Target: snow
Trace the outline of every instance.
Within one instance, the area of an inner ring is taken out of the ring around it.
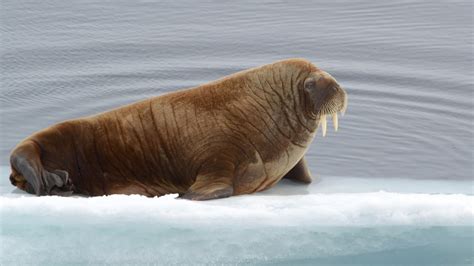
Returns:
[[[474,197],[460,194],[447,195],[441,194],[407,194],[383,192],[355,193],[317,194],[284,196],[243,196],[220,200],[200,202],[176,199],[176,195],[168,195],[158,198],[151,198],[135,195],[129,196],[121,195],[87,198],[75,197],[71,198],[53,197],[22,197],[14,198],[2,197],[0,208],[3,215],[10,217],[34,214],[59,218],[77,216],[104,219],[154,220],[172,225],[181,224],[215,224],[224,225],[233,224],[259,226],[267,225],[278,226],[302,225],[307,226],[366,226],[411,225],[448,226],[469,225],[473,223],[474,203]]]
[[[473,264],[474,218],[474,197],[472,191],[472,181],[458,181],[327,177],[307,186],[285,180],[266,192],[211,201],[199,202],[177,199],[175,194],[156,198],[149,198],[137,195],[128,196],[118,195],[99,197],[37,197],[26,194],[8,184],[8,168],[0,167],[1,265],[38,264],[59,265],[73,263],[89,264],[144,263],[173,264],[233,264],[237,263],[260,264],[270,263],[291,264],[332,264],[349,263],[372,264],[386,263],[388,258],[392,263],[441,264]]]

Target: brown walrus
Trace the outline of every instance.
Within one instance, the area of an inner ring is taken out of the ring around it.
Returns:
[[[114,194],[140,194],[148,196],[159,196],[170,193],[179,193],[180,197],[195,200],[206,200],[251,193],[269,188],[284,177],[307,183],[311,182],[311,176],[303,156],[321,124],[324,136],[326,129],[326,116],[331,115],[337,131],[337,113],[346,110],[346,93],[331,76],[304,59],[289,59],[240,72],[200,86],[171,93],[138,102],[96,115],[62,122],[35,133],[18,144],[11,154],[10,160],[12,171],[10,178],[12,184],[23,190],[36,195],[69,195],[76,193],[94,196]]]

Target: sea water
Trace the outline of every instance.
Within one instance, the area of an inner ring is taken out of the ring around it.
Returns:
[[[0,195],[0,261],[2,265],[39,264],[187,264],[358,264],[473,265],[473,40],[472,35],[473,9],[471,1],[258,1],[23,1],[3,0],[0,9],[1,56],[0,61]],[[349,102],[347,113],[341,118],[337,135],[330,129],[326,138],[317,135],[306,157],[316,181],[308,187],[285,181],[264,193],[206,202],[177,201],[174,194],[159,198],[124,196],[88,198],[33,197],[15,189],[8,182],[8,154],[19,141],[38,130],[63,120],[96,113],[149,97],[201,84],[244,69],[291,57],[305,57],[333,75],[347,91]]]

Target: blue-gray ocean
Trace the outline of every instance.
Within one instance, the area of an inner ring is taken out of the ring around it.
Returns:
[[[473,134],[473,3],[469,1],[196,1],[32,1],[2,0],[0,6],[0,167],[0,223],[0,265],[40,264],[191,264],[357,264],[470,265],[474,263]],[[93,114],[152,96],[198,85],[244,69],[292,57],[304,57],[333,75],[348,93],[348,111],[340,120],[339,131],[329,130],[327,138],[317,136],[306,157],[318,181],[304,189],[286,181],[266,193],[204,203],[184,202],[170,197],[156,199],[120,196],[90,199],[82,198],[30,197],[13,188],[8,181],[8,155],[15,144],[35,131],[66,119]]]

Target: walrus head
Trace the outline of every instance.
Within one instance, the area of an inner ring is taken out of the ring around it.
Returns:
[[[322,127],[323,136],[327,135],[326,134],[327,123],[326,116],[332,116],[334,128],[337,132],[338,126],[338,113],[344,114],[347,107],[347,95],[346,93],[332,76],[326,72],[319,70],[311,72],[305,80],[303,86],[306,97],[308,111],[312,117],[319,119],[319,123]]]

